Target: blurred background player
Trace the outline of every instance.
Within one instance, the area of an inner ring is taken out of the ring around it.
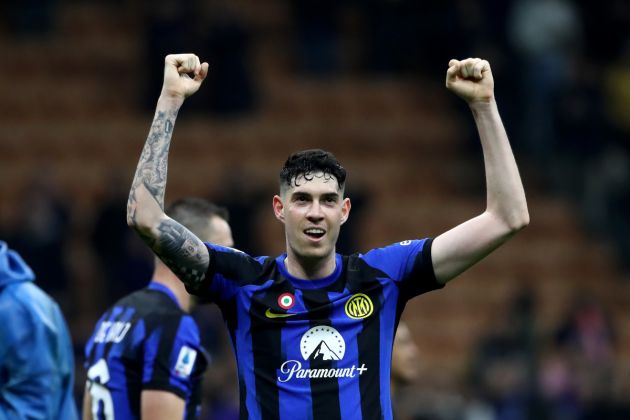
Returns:
[[[197,325],[189,313],[195,303],[192,297],[186,292],[182,283],[162,262],[156,259],[153,279],[147,287],[123,298],[106,311],[97,324],[93,334],[86,346],[87,381],[83,407],[84,419],[112,418],[137,419],[193,419],[199,417],[201,392],[201,379],[207,364],[207,358],[201,344]],[[224,209],[202,199],[187,198],[174,202],[168,210],[168,214],[204,240],[226,246],[233,246],[231,231],[227,221],[227,213]]]
[[[391,389],[393,410],[397,419],[403,419],[405,413],[404,410],[399,410],[400,398],[400,390],[406,385],[412,384],[418,378],[420,371],[419,349],[414,341],[411,331],[406,322],[400,321],[395,335],[392,356],[391,381]]]
[[[11,250],[5,242],[0,241],[0,420],[29,419],[49,419],[70,420],[77,419],[76,407],[72,393],[74,382],[74,364],[71,340],[66,324],[60,309],[56,302],[33,283],[35,276],[33,272],[16,251]]]

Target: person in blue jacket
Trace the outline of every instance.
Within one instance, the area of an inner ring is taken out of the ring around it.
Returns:
[[[5,242],[0,241],[0,420],[13,419],[46,419],[73,420],[78,418],[72,391],[74,382],[74,364],[71,338],[60,308],[54,300],[33,283],[35,276],[33,272],[16,251],[11,250]]]

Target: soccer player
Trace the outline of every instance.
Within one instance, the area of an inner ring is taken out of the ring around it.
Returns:
[[[487,187],[487,207],[483,213],[432,239],[406,240],[361,254],[347,256],[336,254],[335,247],[341,225],[349,218],[351,202],[344,194],[346,171],[332,154],[321,150],[307,150],[290,155],[280,173],[280,189],[271,202],[275,216],[285,227],[286,252],[277,257],[253,257],[234,250],[203,241],[164,213],[163,208],[169,147],[177,114],[186,97],[197,91],[207,74],[209,66],[192,53],[166,56],[163,86],[152,125],[137,167],[128,202],[128,222],[182,281],[191,293],[211,299],[218,304],[226,320],[234,345],[238,368],[241,412],[244,419],[391,419],[390,376],[392,344],[398,321],[407,301],[415,296],[442,287],[450,280],[483,258],[530,222],[523,186],[495,101],[493,78],[488,62],[480,59],[450,60],[445,85],[468,103],[476,122],[484,155]]]
[[[199,416],[201,392],[201,377],[207,365],[206,357],[200,343],[198,327],[189,313],[195,301],[185,290],[183,283],[157,258],[153,278],[148,287],[130,294],[116,302],[99,320],[85,350],[86,356],[87,380],[83,408],[83,419],[148,419],[152,420],[193,419]],[[231,231],[227,221],[227,211],[204,200],[196,198],[186,198],[174,202],[166,213],[203,240],[226,246],[233,246]]]
[[[74,361],[71,338],[67,326],[60,309],[56,302],[33,283],[35,276],[33,272],[16,251],[11,250],[5,242],[0,241],[0,420],[23,419],[73,420],[78,418],[73,396],[74,374]]]

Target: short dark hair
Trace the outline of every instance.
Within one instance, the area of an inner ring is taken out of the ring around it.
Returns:
[[[290,187],[297,184],[298,177],[302,176],[305,180],[309,181],[313,179],[315,173],[322,172],[326,177],[334,176],[338,183],[340,190],[344,189],[346,178],[346,171],[333,154],[329,152],[319,149],[310,149],[291,154],[285,162],[283,167],[280,172],[280,190],[282,191],[284,187]]]
[[[167,207],[165,213],[170,217],[183,225],[193,233],[198,236],[202,235],[207,228],[209,219],[214,216],[218,217],[229,222],[229,214],[226,208],[222,207],[202,198],[192,197],[187,197],[176,200]]]

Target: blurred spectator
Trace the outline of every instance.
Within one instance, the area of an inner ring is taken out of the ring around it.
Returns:
[[[535,301],[531,291],[524,289],[514,296],[508,306],[507,315],[496,317],[496,323],[492,331],[480,339],[473,357],[470,374],[471,388],[476,391],[472,398],[485,402],[492,407],[494,420],[542,419],[543,414],[536,395],[537,343],[535,333]]]
[[[602,375],[607,377],[602,383],[611,383],[609,376],[614,365],[616,335],[611,322],[598,301],[585,294],[577,297],[565,319],[556,332],[556,338],[559,345],[569,351],[573,357],[576,357],[581,365],[587,364],[598,370]]]
[[[609,405],[615,371],[616,349],[616,335],[610,320],[597,300],[585,293],[576,297],[565,319],[556,332],[556,340],[558,345],[566,354],[570,369],[575,378],[578,395],[581,408],[586,411],[597,409]]]
[[[72,392],[74,383],[74,367],[71,340],[62,312],[54,300],[33,283],[35,276],[33,272],[16,251],[11,250],[5,242],[0,241],[0,419],[45,419],[72,420],[78,418]]]
[[[570,361],[565,351],[555,343],[552,342],[540,352],[540,368],[538,372],[538,391],[545,414],[545,418],[552,420],[556,419],[579,420],[581,413],[581,403],[578,388],[578,381]]]

